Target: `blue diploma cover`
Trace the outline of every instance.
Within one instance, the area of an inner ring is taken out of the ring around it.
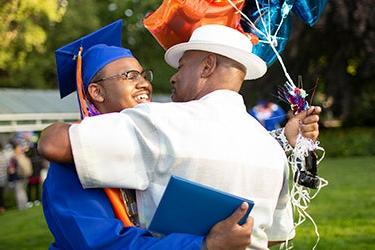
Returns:
[[[250,212],[254,205],[253,201],[246,199],[203,185],[179,177],[173,176],[170,179],[162,198],[150,224],[149,230],[154,232],[163,234],[178,233],[186,233],[203,236],[207,235],[210,229],[218,222],[225,219],[229,216],[244,202],[248,203],[249,207],[246,213],[239,223],[241,226],[245,222]]]

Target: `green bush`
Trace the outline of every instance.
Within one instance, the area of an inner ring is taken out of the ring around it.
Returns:
[[[322,130],[320,134],[320,138],[321,146],[323,146],[326,151],[326,156],[333,157],[363,156],[375,156],[375,128],[355,127],[357,128],[339,128]]]

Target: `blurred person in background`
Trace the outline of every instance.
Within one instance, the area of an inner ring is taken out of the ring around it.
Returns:
[[[7,166],[8,161],[6,155],[4,151],[3,145],[4,144],[0,143],[0,214],[4,213],[5,211],[5,207],[4,194],[5,188],[7,184]]]
[[[29,204],[35,205],[39,205],[40,203],[40,186],[42,182],[41,176],[41,172],[42,170],[47,168],[48,166],[48,162],[38,153],[36,145],[32,144],[31,144],[28,151],[27,150],[26,154],[29,158],[31,160],[32,166],[32,174],[28,179],[27,190],[27,194],[29,202],[32,202]]]
[[[257,102],[257,105],[252,108],[248,111],[250,115],[251,115],[255,118],[269,131],[271,131],[280,128],[282,124],[286,119],[286,114],[284,110],[278,105],[270,101],[266,100],[261,100]]]
[[[12,139],[9,143],[10,143],[13,149],[13,155],[10,159],[8,163],[8,176],[9,186],[14,189],[17,204],[17,208],[21,210],[28,208],[28,201],[26,192],[25,188],[28,177],[32,175],[32,165],[30,160],[25,154],[25,150],[24,146],[21,141],[16,139]]]

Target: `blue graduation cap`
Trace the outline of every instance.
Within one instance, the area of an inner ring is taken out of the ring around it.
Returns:
[[[80,88],[87,88],[90,82],[97,72],[109,63],[120,58],[129,57],[133,57],[131,51],[121,47],[122,29],[122,20],[118,20],[98,30],[56,50],[55,53],[57,67],[57,71],[60,93],[61,98],[62,98],[75,91],[78,89],[81,108],[82,110],[82,96],[85,93],[80,93]]]

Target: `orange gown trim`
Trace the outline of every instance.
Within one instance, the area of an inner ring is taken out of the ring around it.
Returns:
[[[116,188],[104,188],[104,192],[105,192],[108,198],[111,203],[114,213],[117,218],[122,221],[125,227],[135,226],[134,225],[129,218],[127,209],[123,200],[122,194],[120,189]]]

